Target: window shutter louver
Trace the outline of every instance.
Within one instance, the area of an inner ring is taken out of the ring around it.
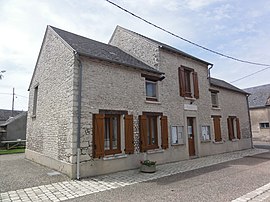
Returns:
[[[93,153],[94,158],[99,158],[104,156],[104,121],[105,115],[103,114],[94,114],[93,117]]]
[[[199,90],[198,77],[197,72],[193,72],[193,78],[194,92],[194,96],[197,100],[199,97]]]
[[[178,70],[179,84],[180,92],[180,96],[184,97],[185,95],[185,76],[184,69],[183,67],[179,67]]]
[[[141,115],[139,116],[140,134],[140,148],[141,152],[145,152],[146,151],[147,139],[147,117],[145,115]]]
[[[214,127],[215,137],[215,141],[217,141],[217,142],[222,140],[221,137],[221,133],[220,122],[220,118],[218,117],[214,117],[213,122],[214,120]]]
[[[228,129],[229,139],[230,140],[234,139],[233,138],[233,126],[231,120],[231,118],[227,118]]]
[[[240,123],[239,118],[236,118],[236,122],[237,134],[237,138],[240,139],[241,137]]]
[[[134,152],[134,140],[133,123],[133,115],[125,115],[125,153],[129,154],[133,154]]]
[[[168,123],[167,116],[161,116],[161,132],[162,146],[161,144],[162,149],[167,149],[168,147]]]

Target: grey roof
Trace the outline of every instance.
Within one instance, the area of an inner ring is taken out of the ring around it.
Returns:
[[[20,113],[13,117],[11,117],[3,123],[1,124],[0,122],[0,126],[6,126],[11,123],[20,118],[23,116],[27,116],[27,111],[24,111]]]
[[[12,110],[0,109],[0,122],[4,122],[8,120],[12,115]],[[14,116],[15,116],[19,114],[23,112],[21,111],[14,110],[13,115]]]
[[[150,72],[159,74],[163,74],[163,73],[153,68],[139,60],[130,55],[126,53],[120,49],[114,46],[96,41],[88,38],[71,33],[51,26],[48,27],[50,27],[67,43],[80,55],[103,60],[116,63],[135,68]]]
[[[210,80],[210,84],[214,86],[223,88],[229,90],[230,90],[241,93],[245,94],[249,94],[248,93],[228,83],[222,80],[214,78],[211,77]]]
[[[159,45],[161,49],[162,48],[173,52],[180,54],[185,57],[201,62],[208,65],[213,65],[213,64],[198,58],[191,55],[180,50],[168,45],[163,43],[147,37],[145,36],[130,30],[129,31],[131,32],[142,37],[151,41]],[[120,27],[123,29],[124,29],[126,28],[122,28],[122,27],[118,25]]]
[[[266,107],[264,106],[269,105],[270,107],[270,84],[265,84],[267,85],[263,85],[249,88],[243,89],[252,95],[249,96],[249,105],[251,108],[262,107]]]

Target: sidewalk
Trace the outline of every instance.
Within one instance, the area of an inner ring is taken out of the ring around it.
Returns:
[[[138,169],[115,173],[91,178],[80,181],[67,181],[23,189],[5,192],[0,194],[0,201],[6,202],[10,201],[14,202],[45,201],[63,201],[68,199],[72,199],[83,196],[107,190],[113,189],[138,183],[185,172],[225,162],[242,158],[246,156],[250,156],[269,151],[270,150],[258,149],[251,149],[247,150],[228,153],[205,157],[173,163],[161,165],[157,165],[157,172],[152,174],[141,173]],[[248,201],[241,198],[236,201]]]

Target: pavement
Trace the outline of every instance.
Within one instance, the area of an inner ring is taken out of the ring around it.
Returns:
[[[5,184],[8,184],[8,180],[5,180],[5,177],[1,177],[1,186],[0,201],[6,202],[10,201],[14,202],[45,201],[62,201],[76,198],[119,188],[165,177],[194,170],[211,166],[245,157],[268,152],[269,150],[255,148],[247,150],[233,152],[199,158],[195,159],[160,165],[157,166],[157,172],[152,174],[141,173],[138,169],[115,173],[81,180],[82,181],[68,180],[66,176],[60,174],[58,175],[47,175],[55,172],[40,165],[38,170],[43,172],[33,173],[35,174],[42,173],[36,176],[32,174],[32,176],[39,177],[28,183],[26,188],[26,184],[19,186],[10,186],[9,188],[5,188]],[[268,197],[270,193],[270,185],[266,185],[260,189],[234,200],[238,202],[243,201],[259,201],[263,198]],[[23,166],[23,163],[28,164],[29,168],[37,165],[22,158],[14,156]],[[3,162],[7,167],[8,156],[4,161],[0,155],[1,170]],[[44,181],[39,179],[40,178],[44,179]],[[16,184],[18,184],[16,177]]]

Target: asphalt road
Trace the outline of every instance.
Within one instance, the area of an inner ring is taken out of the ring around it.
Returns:
[[[270,182],[270,152],[240,159],[196,170],[183,173],[146,182],[102,192],[75,199],[69,200],[69,202],[82,202],[97,201],[101,202],[110,201],[130,201],[134,202],[149,201],[196,201],[200,202],[207,201],[216,201],[220,202],[225,201],[230,201],[254,190]],[[268,149],[270,149],[270,144],[262,144],[257,147]]]

